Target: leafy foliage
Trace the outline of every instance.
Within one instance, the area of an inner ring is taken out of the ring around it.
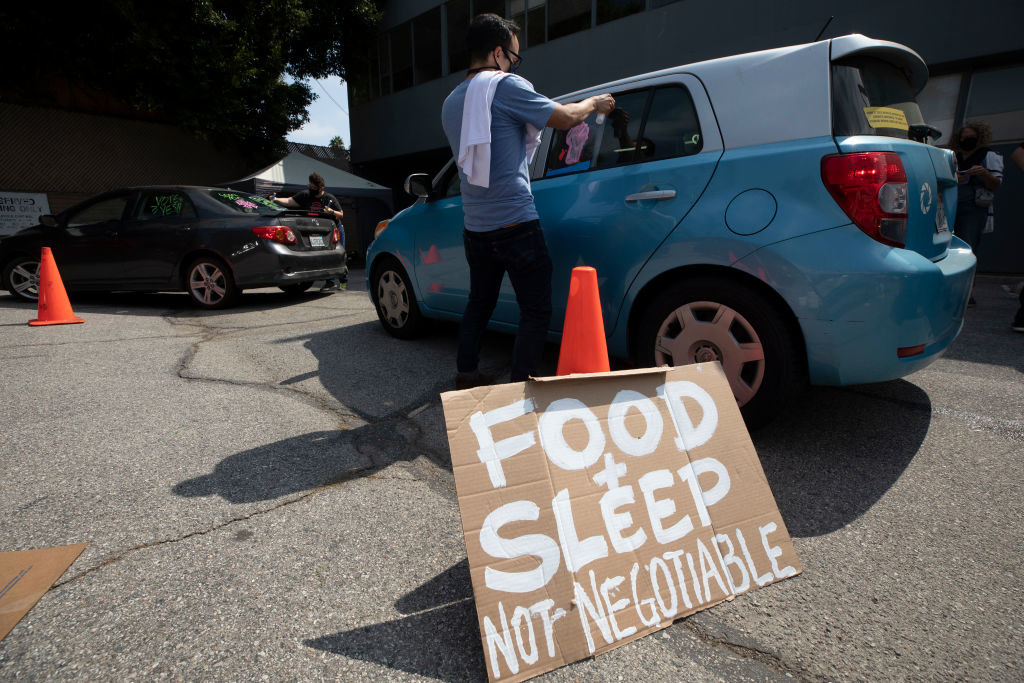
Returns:
[[[20,74],[12,89],[20,98],[41,101],[54,100],[60,87],[101,94],[135,110],[176,124],[219,145],[241,149],[252,162],[268,161],[284,153],[284,135],[308,121],[307,107],[316,97],[302,79],[346,76],[346,62],[362,50],[381,14],[376,0],[166,0],[158,1],[100,0],[96,2],[68,4],[60,8],[34,3],[6,3],[0,14],[0,54],[10,73]]]

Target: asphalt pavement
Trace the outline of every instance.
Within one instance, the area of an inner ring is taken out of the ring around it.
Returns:
[[[393,340],[380,327],[356,270],[349,292],[291,298],[273,289],[247,292],[236,309],[198,312],[183,294],[121,294],[72,297],[83,325],[28,327],[36,308],[0,293],[0,552],[89,542],[81,556],[0,644],[0,679],[365,680],[486,680],[439,395],[452,387],[457,328],[439,324],[423,340]],[[1024,336],[1008,328],[1017,303],[1011,278],[981,278],[961,336],[942,359],[903,380],[856,387],[815,389],[752,437],[805,573],[683,619],[663,631],[543,676],[547,680],[1024,680],[1024,611],[1020,565],[1023,558]],[[496,334],[488,336],[483,369],[507,374],[512,339]]]

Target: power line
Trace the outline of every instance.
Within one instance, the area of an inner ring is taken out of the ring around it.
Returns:
[[[349,116],[349,111],[340,105],[330,94],[318,80],[313,81],[318,85],[325,95],[347,116]]]

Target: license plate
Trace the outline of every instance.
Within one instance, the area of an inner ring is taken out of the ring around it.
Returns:
[[[946,214],[943,201],[940,198],[937,202],[937,206],[935,222],[935,229],[937,233],[945,232],[949,230]]]
[[[310,235],[310,242],[311,246],[316,247],[324,247],[325,245],[324,241],[323,236],[319,235]]]

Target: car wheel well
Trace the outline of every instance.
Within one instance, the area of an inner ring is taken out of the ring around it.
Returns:
[[[189,266],[197,259],[201,257],[209,257],[214,258],[223,263],[227,266],[233,279],[237,282],[233,266],[229,259],[225,258],[216,252],[210,249],[197,249],[183,255],[178,268],[178,276],[180,280],[179,284],[183,287],[187,287],[188,273]]]
[[[632,304],[628,321],[630,358],[637,358],[637,339],[639,324],[648,308],[662,291],[672,284],[688,278],[717,278],[726,279],[748,288],[763,296],[775,307],[795,340],[800,343],[800,355],[806,368],[806,349],[803,331],[795,315],[789,305],[775,289],[756,277],[733,268],[710,265],[695,265],[676,268],[660,274],[645,285]]]

